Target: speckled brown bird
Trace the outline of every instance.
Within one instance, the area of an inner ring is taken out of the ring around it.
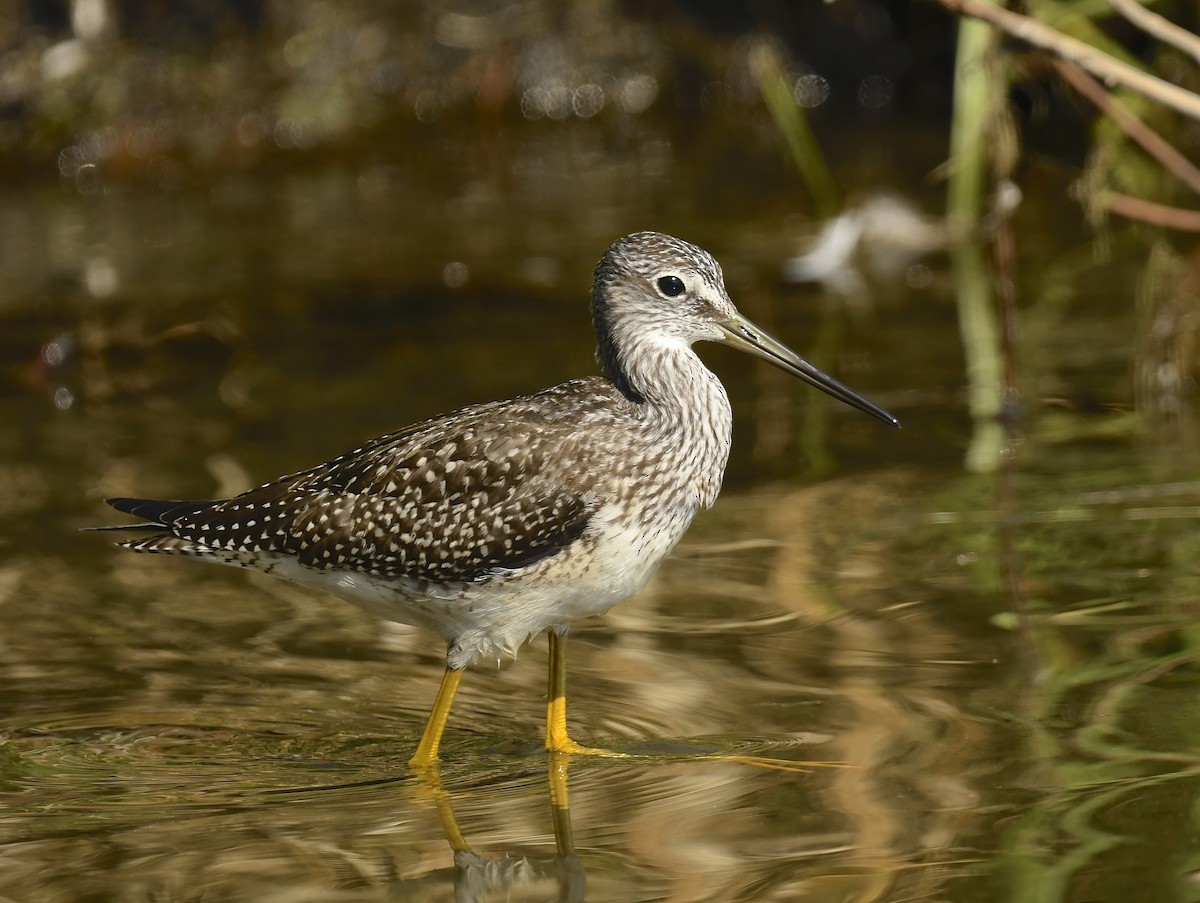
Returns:
[[[505,656],[542,630],[550,632],[550,662],[546,746],[554,751],[587,752],[566,733],[565,640],[571,622],[605,611],[640,591],[686,530],[698,510],[713,505],[731,448],[732,413],[725,389],[691,349],[696,340],[723,342],[751,353],[887,424],[898,425],[895,417],[813,366],[740,315],[727,295],[720,266],[706,251],[672,236],[642,231],[612,243],[595,271],[591,306],[603,375],[573,380],[529,396],[467,407],[376,439],[323,465],[270,482],[231,499],[206,501],[108,500],[113,507],[147,522],[108,529],[149,529],[153,535],[120,543],[132,551],[175,554],[252,569],[335,594],[384,618],[433,631],[448,643],[446,672],[412,764],[432,765],[463,670],[476,659]]]

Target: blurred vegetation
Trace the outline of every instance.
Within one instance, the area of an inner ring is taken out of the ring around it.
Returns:
[[[1006,444],[995,435],[997,421],[1014,426],[1019,407],[1016,287],[1018,283],[1016,245],[1001,203],[984,204],[989,194],[998,199],[1019,182],[1018,161],[1025,152],[1011,112],[1013,97],[1041,86],[1053,87],[1060,96],[1046,104],[1052,109],[1087,101],[1097,110],[1076,191],[1093,227],[1110,242],[1098,244],[1097,262],[1107,261],[1114,245],[1152,260],[1144,272],[1139,308],[1144,337],[1131,348],[1138,406],[1152,413],[1182,414],[1181,396],[1195,392],[1196,292],[1182,262],[1184,251],[1171,252],[1158,233],[1137,227],[1141,224],[1177,231],[1179,249],[1200,227],[1194,194],[1200,193],[1200,173],[1185,153],[1195,148],[1200,111],[1199,37],[1160,15],[1161,11],[1194,18],[1196,10],[1183,4],[1036,0],[1023,15],[984,0],[940,0],[944,6],[982,21],[964,18],[959,38],[948,213],[957,228],[986,238],[985,244],[963,243],[954,252],[976,435],[966,460],[971,470],[992,470],[1002,465]]]
[[[4,51],[0,93],[0,161],[11,174],[57,159],[66,177],[94,164],[127,178],[169,181],[181,167],[220,170],[250,165],[283,151],[336,152],[368,146],[373,137],[444,118],[490,125],[519,121],[587,119],[599,115],[672,112],[682,118],[718,113],[732,104],[758,102],[754,83],[746,77],[741,37],[760,33],[813,53],[801,56],[826,75],[873,72],[895,84],[908,75],[927,105],[940,88],[916,55],[937,49],[895,17],[937,19],[936,10],[916,17],[901,4],[843,3],[831,10],[777,8],[762,14],[749,5],[706,2],[637,4],[598,0],[496,0],[492,2],[288,2],[261,0],[168,3],[140,0],[28,0],[0,9],[0,47]]]

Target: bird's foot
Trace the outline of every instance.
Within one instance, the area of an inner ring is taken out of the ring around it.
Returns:
[[[617,758],[629,758],[629,754],[602,748],[583,746],[568,737],[564,736],[559,738],[547,739],[546,748],[549,753],[557,755],[572,755]]]

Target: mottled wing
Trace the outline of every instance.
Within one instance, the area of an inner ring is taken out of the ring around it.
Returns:
[[[348,569],[383,576],[438,582],[477,581],[499,570],[524,567],[567,547],[585,531],[592,511],[578,482],[558,464],[571,459],[573,441],[571,423],[545,420],[521,407],[487,405],[385,437],[320,467],[284,478],[199,511],[183,513],[169,525],[173,536],[213,549],[290,554],[314,569]]]

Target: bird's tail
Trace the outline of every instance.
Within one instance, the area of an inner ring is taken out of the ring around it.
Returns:
[[[198,513],[214,506],[217,502],[209,500],[201,501],[161,500],[133,498],[106,498],[106,503],[118,511],[140,518],[144,523],[139,524],[107,526],[89,529],[106,530],[151,529],[156,527],[169,528],[181,517]]]
[[[179,518],[200,512],[218,503],[214,501],[161,500],[130,498],[112,498],[106,500],[107,504],[119,511],[141,518],[141,523],[99,526],[83,528],[88,531],[100,531],[153,533],[153,535],[122,541],[117,545],[139,552],[163,552],[181,554],[205,554],[213,551],[202,544],[173,535],[172,528]]]

